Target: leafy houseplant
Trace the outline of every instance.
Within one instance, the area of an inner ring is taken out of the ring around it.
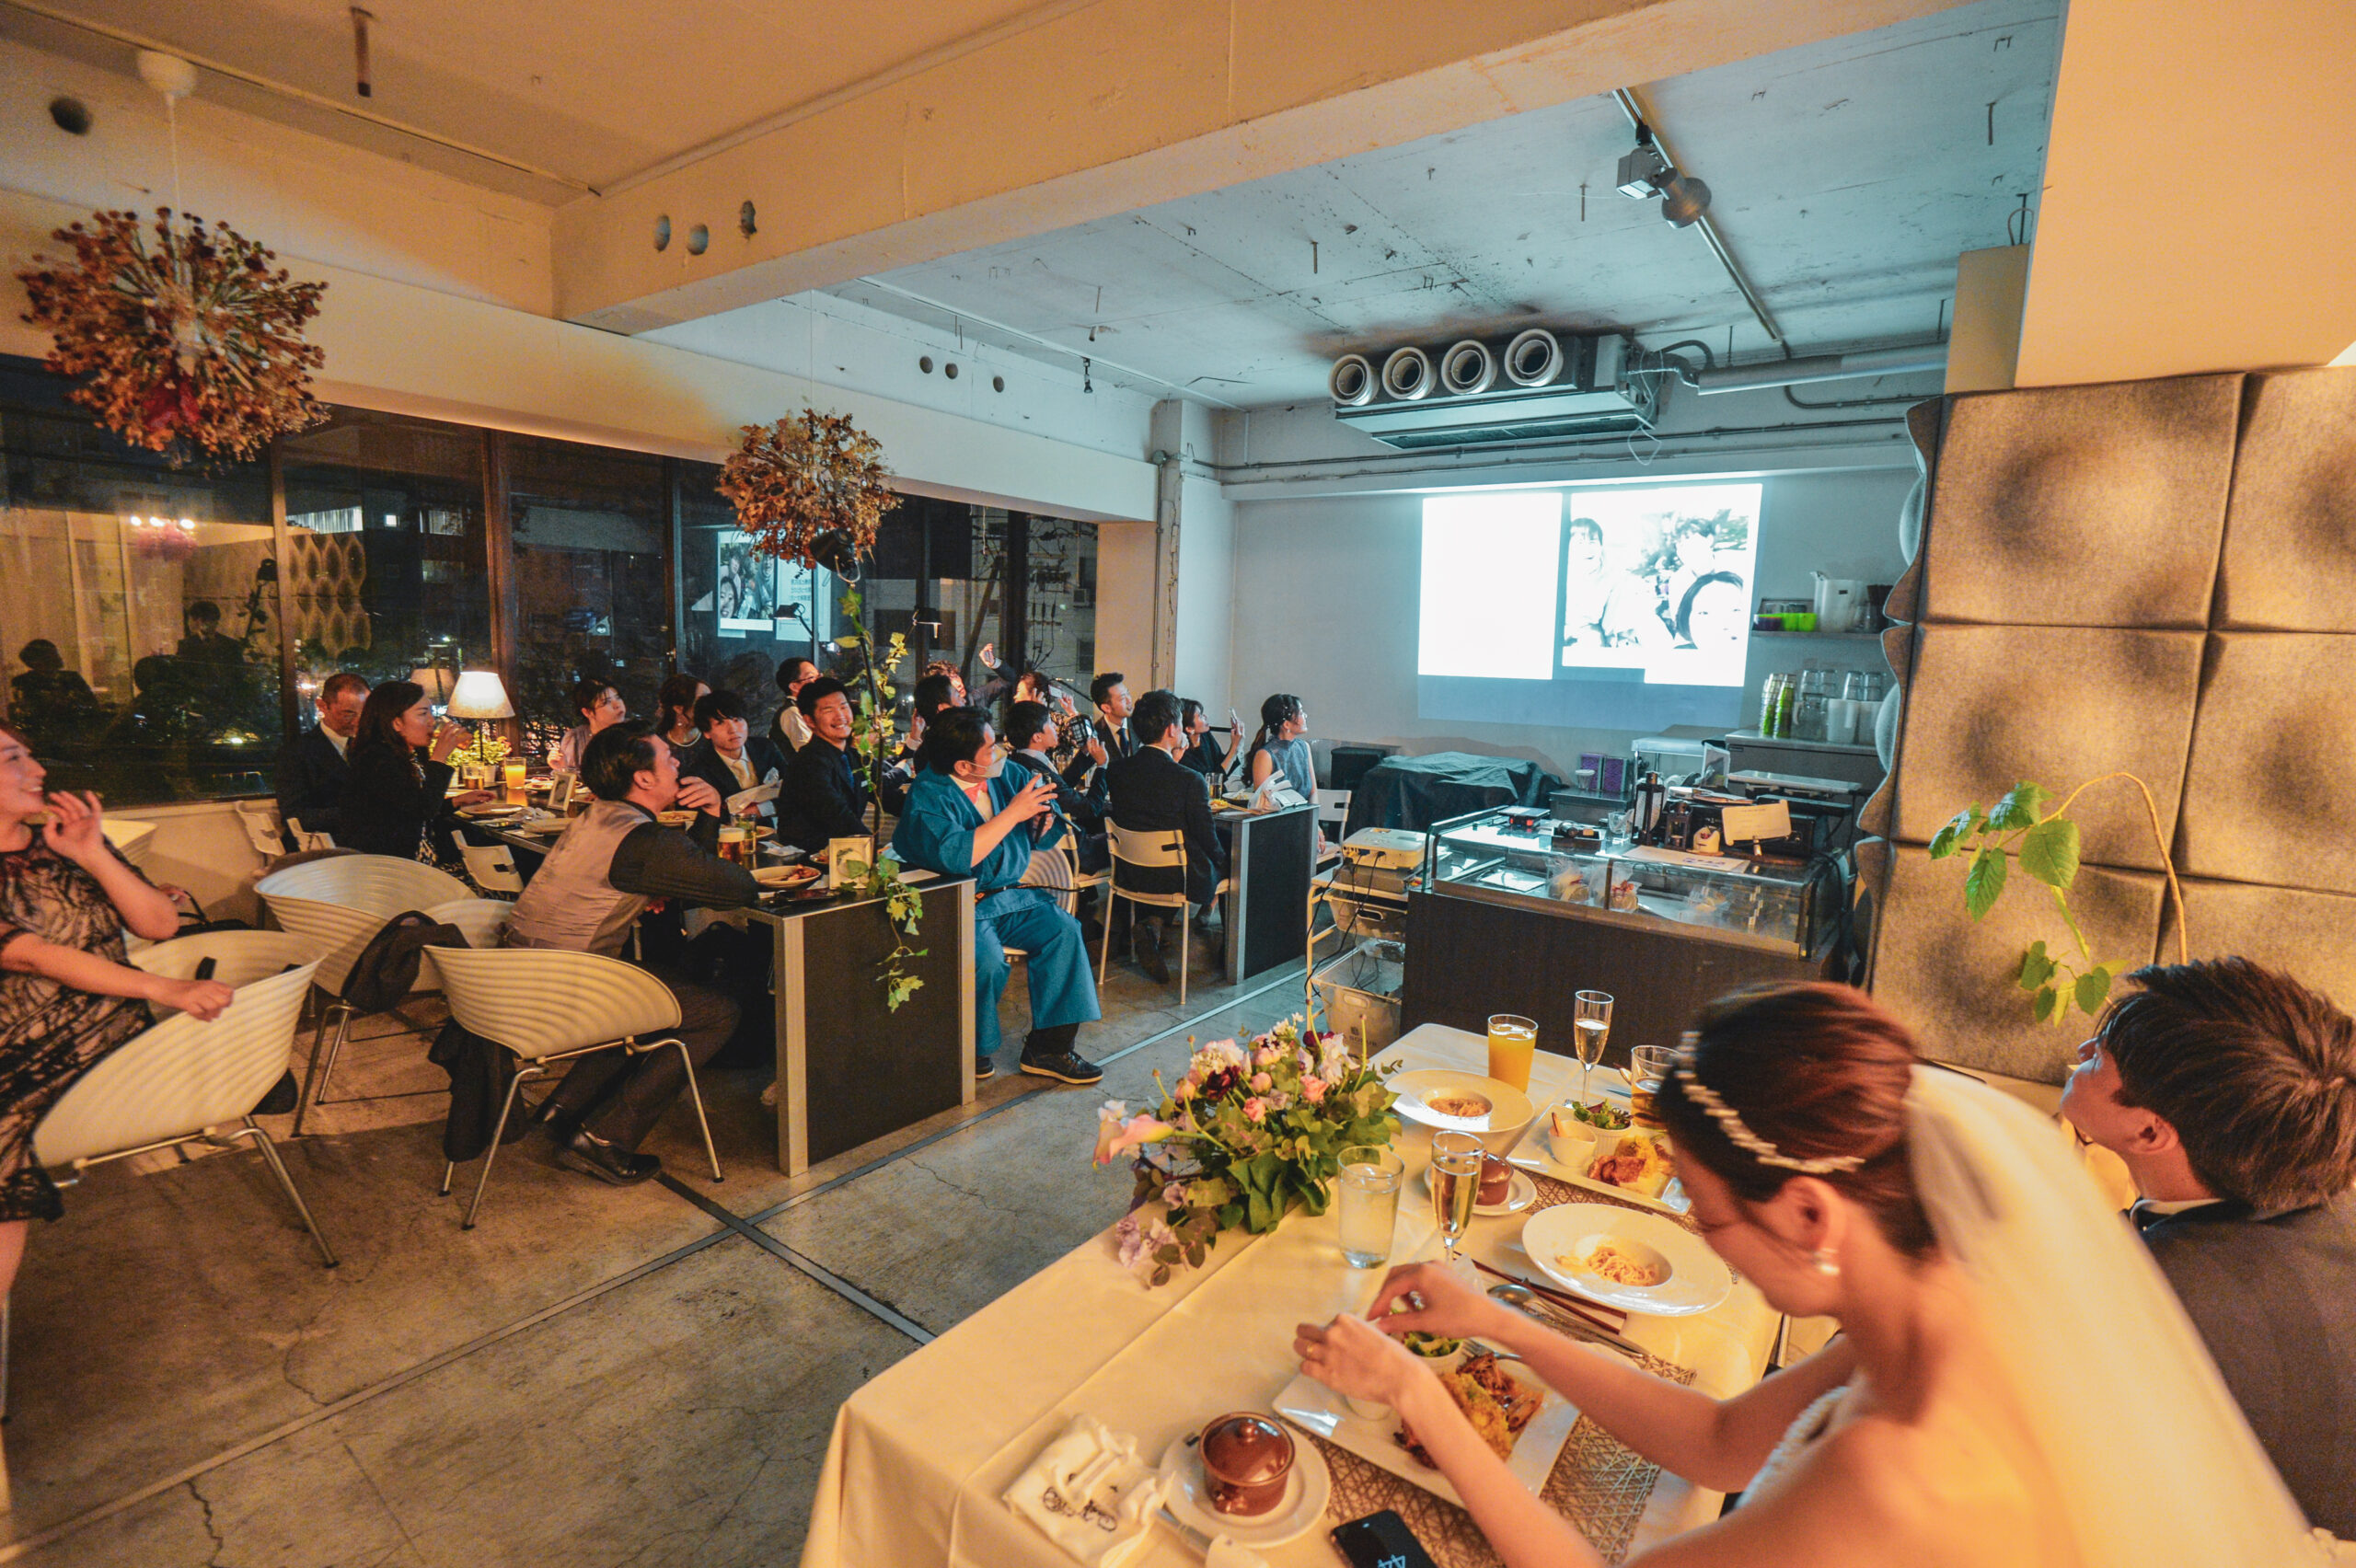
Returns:
[[[1383,1077],[1390,1069],[1353,1056],[1339,1034],[1305,1034],[1297,1018],[1242,1045],[1230,1039],[1200,1047],[1176,1086],[1165,1088],[1155,1112],[1130,1116],[1121,1101],[1109,1101],[1101,1109],[1095,1163],[1106,1165],[1133,1150],[1136,1182],[1129,1212],[1116,1228],[1124,1266],[1145,1265],[1149,1285],[1160,1286],[1181,1265],[1200,1267],[1218,1231],[1238,1226],[1255,1235],[1272,1230],[1296,1202],[1311,1215],[1323,1213],[1344,1148],[1389,1143],[1400,1127]],[[1167,1217],[1152,1217],[1145,1207],[1158,1200]]]
[[[843,603],[852,628],[840,640],[858,653],[863,678],[851,744],[866,767],[875,816],[870,829],[880,836],[881,787],[886,762],[897,744],[895,673],[907,653],[905,637],[895,632],[879,658],[856,586],[886,512],[897,504],[877,442],[844,417],[806,409],[771,426],[743,426],[740,448],[724,463],[718,489],[729,499],[756,554],[832,571],[852,585]],[[909,945],[922,917],[922,894],[898,879],[899,862],[887,847],[866,862],[848,865],[863,894],[883,899],[896,941],[878,968],[888,1010],[895,1011],[923,985],[904,964],[926,953]]]
[[[2004,892],[2015,859],[2022,872],[2048,891],[2074,946],[2074,955],[2053,952],[2043,939],[2033,942],[2024,955],[2015,983],[2030,996],[2037,1021],[2064,1022],[2073,1008],[2091,1018],[2100,1014],[2116,977],[2139,961],[2096,959],[2067,896],[2080,870],[2081,836],[2078,825],[2065,814],[2084,791],[2115,779],[2127,779],[2138,787],[2176,908],[2179,962],[2189,960],[2189,942],[2181,892],[2149,786],[2133,774],[2116,771],[2077,786],[2050,815],[2044,811],[2052,792],[2031,781],[2020,781],[1988,810],[1974,802],[1944,825],[1932,838],[1927,852],[1933,860],[1968,855],[1964,892],[1966,910],[1975,922],[1983,918]]]

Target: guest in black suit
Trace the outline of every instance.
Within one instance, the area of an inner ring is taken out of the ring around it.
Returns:
[[[1224,749],[1212,733],[1210,722],[1203,704],[1194,698],[1181,698],[1181,730],[1187,745],[1178,760],[1206,778],[1214,792],[1223,789],[1242,742],[1240,724],[1231,722]]]
[[[354,674],[341,671],[323,684],[317,699],[318,724],[282,749],[275,771],[275,792],[284,841],[290,849],[299,848],[291,824],[298,819],[306,832],[324,832],[341,839],[341,798],[349,772],[346,757],[370,692],[365,679]]]
[[[1138,741],[1134,752],[1107,768],[1110,821],[1132,832],[1183,831],[1188,857],[1184,883],[1190,904],[1207,908],[1217,897],[1217,884],[1226,872],[1226,854],[1214,824],[1206,780],[1176,759],[1185,741],[1179,727],[1179,700],[1168,691],[1155,690],[1138,701],[1128,724]],[[1134,938],[1138,961],[1158,982],[1167,980],[1162,921],[1138,912]],[[1153,893],[1177,892],[1179,880],[1172,870],[1114,866],[1116,884]],[[1217,940],[1198,924],[1207,940]]]
[[[853,709],[843,683],[824,675],[805,685],[795,700],[812,731],[812,742],[795,752],[787,766],[779,800],[779,837],[813,853],[826,848],[830,838],[865,836],[871,831],[865,817],[872,799],[856,755],[849,750]]]
[[[1103,773],[1098,773],[1091,789],[1080,788],[1091,767],[1085,755],[1060,773],[1054,766],[1051,755],[1058,741],[1058,724],[1045,704],[1020,700],[1010,707],[1005,738],[1010,748],[1007,763],[1050,780],[1056,786],[1056,805],[1073,833],[1080,870],[1090,872],[1104,870],[1109,861],[1103,823],[1106,796]]]
[[[2081,1050],[2061,1107],[2084,1136],[2121,1157],[2142,1194],[2131,1215],[2283,1481],[2313,1523],[2345,1539],[2356,1537],[2356,1020],[2295,981],[2238,957],[2139,970],[2127,976],[2140,989],[2116,1003]]]
[[[749,721],[742,698],[731,689],[709,692],[694,703],[693,721],[702,738],[681,757],[680,778],[699,778],[710,784],[723,804],[729,797],[766,783],[783,781],[788,761],[767,737],[749,737]],[[752,809],[752,820],[774,825],[777,816],[774,802],[764,802]],[[717,826],[717,813],[700,812],[697,830]]]
[[[404,680],[376,686],[365,700],[347,757],[349,771],[342,791],[338,845],[365,853],[416,859],[428,824],[442,816],[453,770],[447,759],[472,741],[463,726],[434,717],[424,688]],[[479,791],[456,798],[456,804],[488,798]],[[414,754],[421,746],[429,750],[429,760],[421,766]]]
[[[807,657],[789,656],[779,663],[775,674],[776,685],[785,700],[773,720],[768,736],[781,756],[800,749],[810,739],[810,732],[796,702],[801,689],[822,674],[817,664]]]
[[[1119,672],[1099,673],[1091,683],[1090,697],[1101,715],[1092,727],[1099,743],[1114,760],[1129,756],[1138,747],[1130,721],[1135,704]]]

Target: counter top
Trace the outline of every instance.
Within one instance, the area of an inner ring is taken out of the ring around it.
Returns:
[[[1725,738],[1729,744],[1741,744],[1842,754],[1878,756],[1878,750],[1876,744],[1849,744],[1792,738],[1765,736],[1756,730],[1729,732]]]

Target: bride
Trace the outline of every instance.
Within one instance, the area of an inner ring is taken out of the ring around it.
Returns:
[[[2058,1132],[2019,1102],[1967,1077],[1920,1064],[1905,1029],[1859,991],[1807,984],[1738,994],[1714,1005],[1658,1097],[1696,1224],[1710,1245],[1784,1314],[1834,1317],[1842,1335],[1817,1355],[1724,1401],[1664,1380],[1535,1324],[1431,1262],[1392,1271],[1366,1319],[1301,1326],[1295,1346],[1308,1373],[1344,1393],[1391,1404],[1413,1429],[1510,1568],[1581,1568],[1602,1561],[1570,1523],[1522,1487],[1472,1427],[1428,1367],[1389,1337],[1413,1331],[1478,1339],[1517,1354],[1582,1412],[1637,1452],[1705,1489],[1745,1493],[1727,1516],[1630,1560],[1650,1565],[1986,1568],[2271,1568],[2328,1562],[2265,1458],[2154,1264],[2098,1195]]]

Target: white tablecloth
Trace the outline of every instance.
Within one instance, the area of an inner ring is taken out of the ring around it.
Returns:
[[[1151,1292],[1118,1263],[1109,1228],[862,1387],[840,1408],[813,1505],[803,1568],[914,1568],[920,1564],[1055,1567],[1069,1561],[999,1497],[1038,1450],[1081,1410],[1138,1438],[1149,1458],[1223,1411],[1265,1407],[1299,1369],[1290,1349],[1294,1325],[1366,1308],[1383,1271],[1349,1269],[1341,1258],[1331,1210],[1320,1218],[1295,1213],[1265,1238],[1223,1233],[1207,1265]],[[1687,1319],[1633,1318],[1626,1333],[1646,1349],[1695,1370],[1698,1389],[1726,1398],[1755,1383],[1769,1356],[1778,1316],[1746,1282],[1717,1309]],[[1426,1024],[1378,1055],[1378,1061],[1485,1071],[1483,1037]],[[1664,1473],[1631,1551],[1715,1517],[1721,1499]],[[1429,1254],[1433,1225],[1414,1171],[1428,1161],[1428,1134],[1411,1127],[1400,1143],[1410,1168],[1393,1257]],[[1518,1244],[1521,1216],[1474,1220],[1467,1251],[1525,1277],[1540,1277]],[[1266,1556],[1276,1568],[1332,1568],[1342,1562],[1322,1529]],[[1531,1097],[1542,1103],[1576,1087],[1576,1063],[1542,1052],[1532,1070]],[[1143,1564],[1176,1568],[1200,1561],[1167,1527],[1158,1527]]]

